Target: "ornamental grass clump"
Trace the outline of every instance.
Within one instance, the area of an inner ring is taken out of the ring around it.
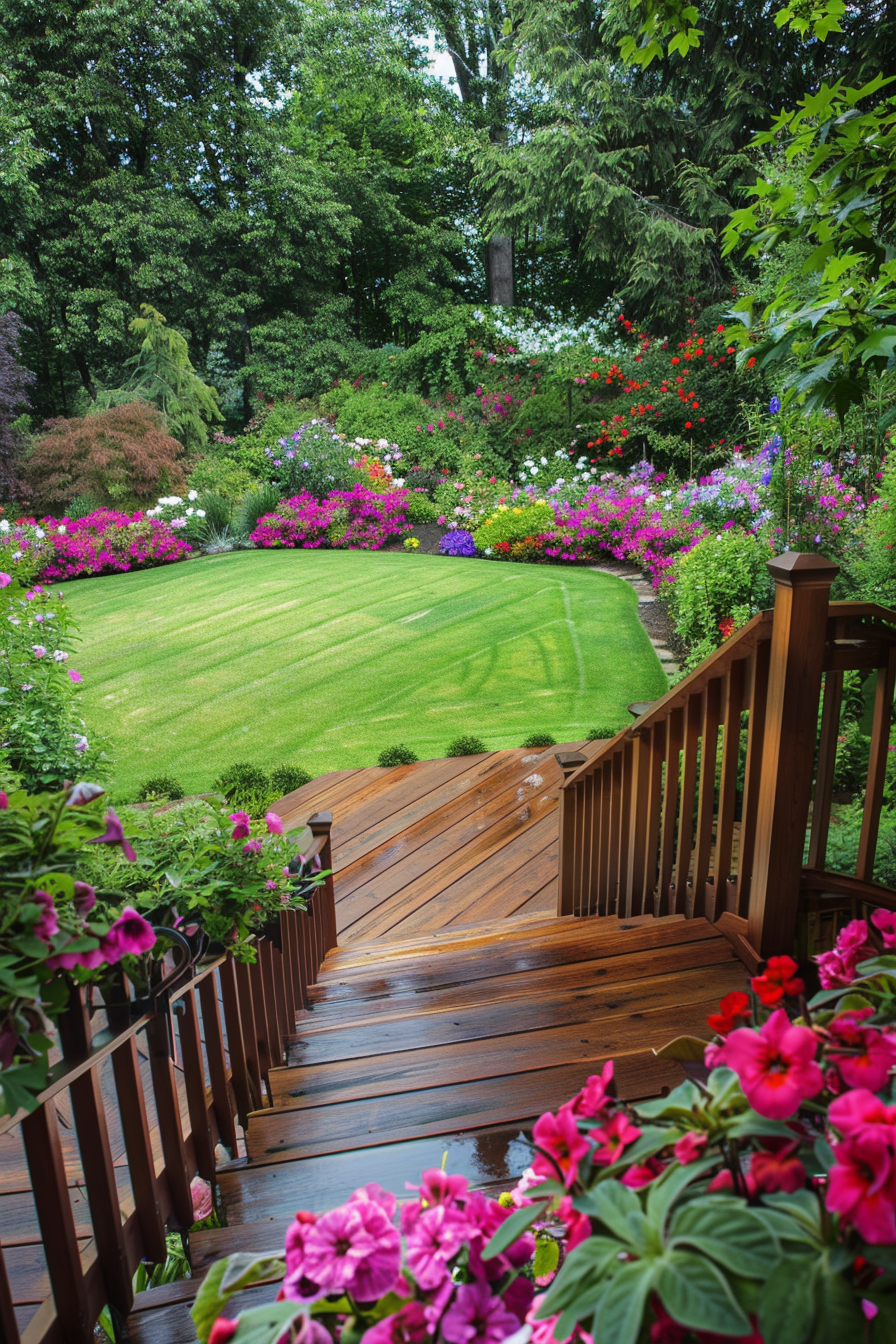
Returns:
[[[348,1338],[369,1344],[497,1344],[510,1338],[523,1344],[719,1344],[724,1338],[748,1344],[888,1344],[896,1330],[896,1012],[896,911],[881,909],[843,928],[834,947],[803,969],[788,955],[771,956],[750,982],[751,994],[734,989],[707,1020],[715,1040],[679,1039],[660,1053],[688,1061],[689,1078],[665,1096],[647,1101],[619,1101],[612,1060],[603,1064],[563,1106],[540,1115],[532,1128],[530,1164],[515,1187],[495,1201],[469,1189],[467,1179],[438,1169],[426,1171],[403,1207],[372,1180],[329,1213],[299,1212],[287,1231],[283,1258],[232,1259],[208,1273],[192,1311],[200,1341],[209,1344],[274,1344],[286,1335],[310,1344]],[[229,1321],[219,1319],[233,1292],[270,1277],[282,1277],[276,1306],[255,1306]],[[808,1001],[804,976],[818,976],[823,989]]]

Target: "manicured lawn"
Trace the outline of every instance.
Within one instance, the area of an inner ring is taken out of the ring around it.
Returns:
[[[382,747],[404,741],[422,758],[442,756],[450,739],[462,732],[477,733],[492,748],[518,746],[531,731],[547,731],[560,741],[577,739],[595,725],[622,725],[628,702],[653,699],[666,690],[667,681],[637,616],[635,596],[628,583],[591,571],[390,553],[269,551],[223,555],[151,570],[69,583],[64,590],[84,637],[76,661],[85,678],[83,700],[87,720],[113,737],[117,783],[128,789],[152,773],[173,773],[188,790],[208,789],[222,766],[243,758],[268,767],[281,763],[300,763],[315,775],[336,768],[373,764]]]

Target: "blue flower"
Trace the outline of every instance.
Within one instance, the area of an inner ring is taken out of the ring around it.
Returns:
[[[769,412],[771,415],[775,415],[779,413],[781,409],[781,402],[779,397],[773,396],[770,401],[769,406]]]
[[[462,529],[453,529],[444,536],[439,545],[439,553],[445,555],[470,557],[475,554],[475,544],[472,536],[469,532]]]

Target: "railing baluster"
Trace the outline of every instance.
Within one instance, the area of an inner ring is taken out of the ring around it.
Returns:
[[[643,912],[645,877],[647,866],[647,842],[649,822],[648,811],[650,787],[652,733],[635,737],[632,743],[631,769],[627,867],[625,886],[625,913],[628,918]]]
[[[251,1000],[257,1058],[262,1080],[265,1087],[269,1087],[269,1072],[272,1062],[271,1055],[270,1034],[271,1030],[268,1006],[266,1002],[264,982],[260,961],[263,951],[257,948],[256,960],[247,966],[248,977],[251,987]]]
[[[236,1158],[237,1150],[237,1138],[228,1084],[225,1050],[215,976],[214,972],[202,978],[198,986],[201,1010],[203,1030],[215,1116],[221,1142]]]
[[[824,685],[821,726],[808,855],[808,867],[818,869],[824,868],[831,813],[834,776],[842,697],[843,671],[827,670],[824,675]]]
[[[877,671],[870,752],[856,874],[861,880],[872,881],[873,875],[887,763],[890,721],[896,684],[896,647],[891,647],[886,664]]]
[[[225,1024],[227,1035],[227,1047],[231,1065],[231,1080],[237,1104],[239,1121],[245,1129],[249,1112],[261,1105],[261,1082],[257,1071],[251,1011],[251,998],[248,1010],[241,1006],[241,985],[234,959],[229,956],[221,965],[220,972]]]
[[[151,1138],[142,1085],[136,1039],[132,1036],[112,1053],[113,1073],[131,1184],[146,1259],[154,1263],[163,1263],[166,1257],[165,1222],[160,1205]]]
[[[190,1190],[190,1177],[187,1167],[175,1073],[169,1051],[169,1029],[166,1015],[158,1014],[148,1023],[146,1032],[160,1138],[165,1164],[165,1173],[175,1216],[185,1229],[193,1223],[192,1197]]]
[[[308,826],[314,837],[324,836],[325,840],[320,852],[321,867],[329,874],[324,880],[322,889],[323,895],[322,925],[323,943],[322,960],[325,953],[337,946],[337,923],[335,909],[335,888],[332,870],[333,863],[331,837],[332,827],[332,814],[326,811],[315,814],[308,821]]]
[[[0,1338],[7,1344],[19,1344],[20,1339],[11,1290],[5,1264],[2,1247],[0,1242]]]
[[[743,705],[746,667],[742,660],[733,664],[727,673],[724,689],[722,723],[723,729],[722,764],[719,793],[715,856],[711,891],[707,890],[705,915],[711,920],[716,919],[725,909],[727,886],[731,868],[736,798],[741,736],[741,717]]]
[[[179,1014],[179,1034],[183,1058],[184,1079],[190,1120],[194,1154],[199,1175],[209,1181],[214,1181],[216,1169],[213,1138],[206,1091],[204,1063],[194,989],[188,985],[179,1001],[184,1008]]]
[[[648,774],[647,822],[645,840],[646,857],[639,913],[653,914],[654,893],[659,867],[659,857],[658,853],[661,809],[663,798],[663,766],[665,742],[664,725],[655,725],[650,734]]]
[[[612,914],[611,893],[613,855],[613,841],[611,825],[612,816],[613,762],[609,757],[601,768],[600,864],[600,878],[599,913],[606,916]]]
[[[580,916],[587,913],[590,847],[590,826],[592,815],[592,791],[590,780],[586,778],[575,787],[579,798],[577,841],[578,860],[576,867],[577,909]]]
[[[620,748],[613,754],[611,766],[610,823],[610,841],[608,899],[607,913],[618,916],[620,912],[619,897],[622,873],[621,864],[621,832],[623,769],[623,754]]]
[[[55,1306],[66,1344],[93,1344],[94,1324],[90,1316],[78,1242],[59,1133],[55,1105],[52,1101],[42,1105],[23,1119],[21,1127],[32,1188]]]
[[[737,873],[737,913],[745,917],[748,906],[753,870],[758,802],[761,780],[771,642],[766,641],[759,645],[751,656],[750,667],[749,707],[744,785]]]
[[[630,739],[623,743],[622,752],[622,780],[620,802],[619,833],[619,868],[617,892],[617,913],[623,916],[628,915],[627,885],[629,870],[630,829],[633,803],[634,741]]]
[[[697,772],[698,739],[701,726],[703,693],[698,692],[689,696],[684,712],[683,759],[680,795],[680,810],[674,884],[674,901],[670,903],[673,913],[685,913],[688,893],[688,879],[692,857],[693,817]]]
[[[701,735],[702,742],[693,877],[687,901],[688,917],[703,915],[705,910],[705,890],[711,855],[715,809],[715,776],[718,748],[721,684],[719,678],[713,678],[704,690]]]
[[[670,889],[672,884],[680,788],[680,757],[683,740],[683,709],[676,709],[670,713],[665,723],[664,746],[665,773],[661,827],[658,885],[654,903],[654,912],[657,917],[672,913],[672,894]]]

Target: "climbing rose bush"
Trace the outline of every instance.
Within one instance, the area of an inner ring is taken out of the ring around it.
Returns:
[[[262,516],[250,538],[258,546],[267,548],[290,547],[315,548],[326,546],[343,549],[378,550],[389,540],[411,530],[407,521],[407,490],[399,489],[379,493],[360,483],[349,490],[333,490],[320,502],[308,491],[280,501],[276,512]]]
[[[588,1344],[840,1344],[851,1340],[882,1344],[895,1338],[896,1309],[896,911],[877,910],[869,921],[851,921],[832,950],[816,958],[822,989],[808,1001],[802,969],[788,956],[772,957],[751,981],[751,993],[729,992],[708,1021],[713,1041],[678,1039],[662,1055],[685,1060],[689,1078],[664,1098],[625,1104],[615,1097],[613,1062],[607,1062],[560,1110],[543,1114],[533,1126],[531,1163],[514,1190],[496,1201],[470,1189],[464,1177],[428,1170],[402,1206],[375,1184],[358,1189],[344,1206],[321,1215],[301,1210],[287,1233],[284,1259],[235,1257],[213,1268],[199,1293],[194,1313],[201,1344],[271,1344],[290,1338],[322,1344],[348,1338],[366,1344],[495,1344],[581,1340]],[[223,1319],[230,1293],[253,1282],[283,1276],[277,1303]]]

